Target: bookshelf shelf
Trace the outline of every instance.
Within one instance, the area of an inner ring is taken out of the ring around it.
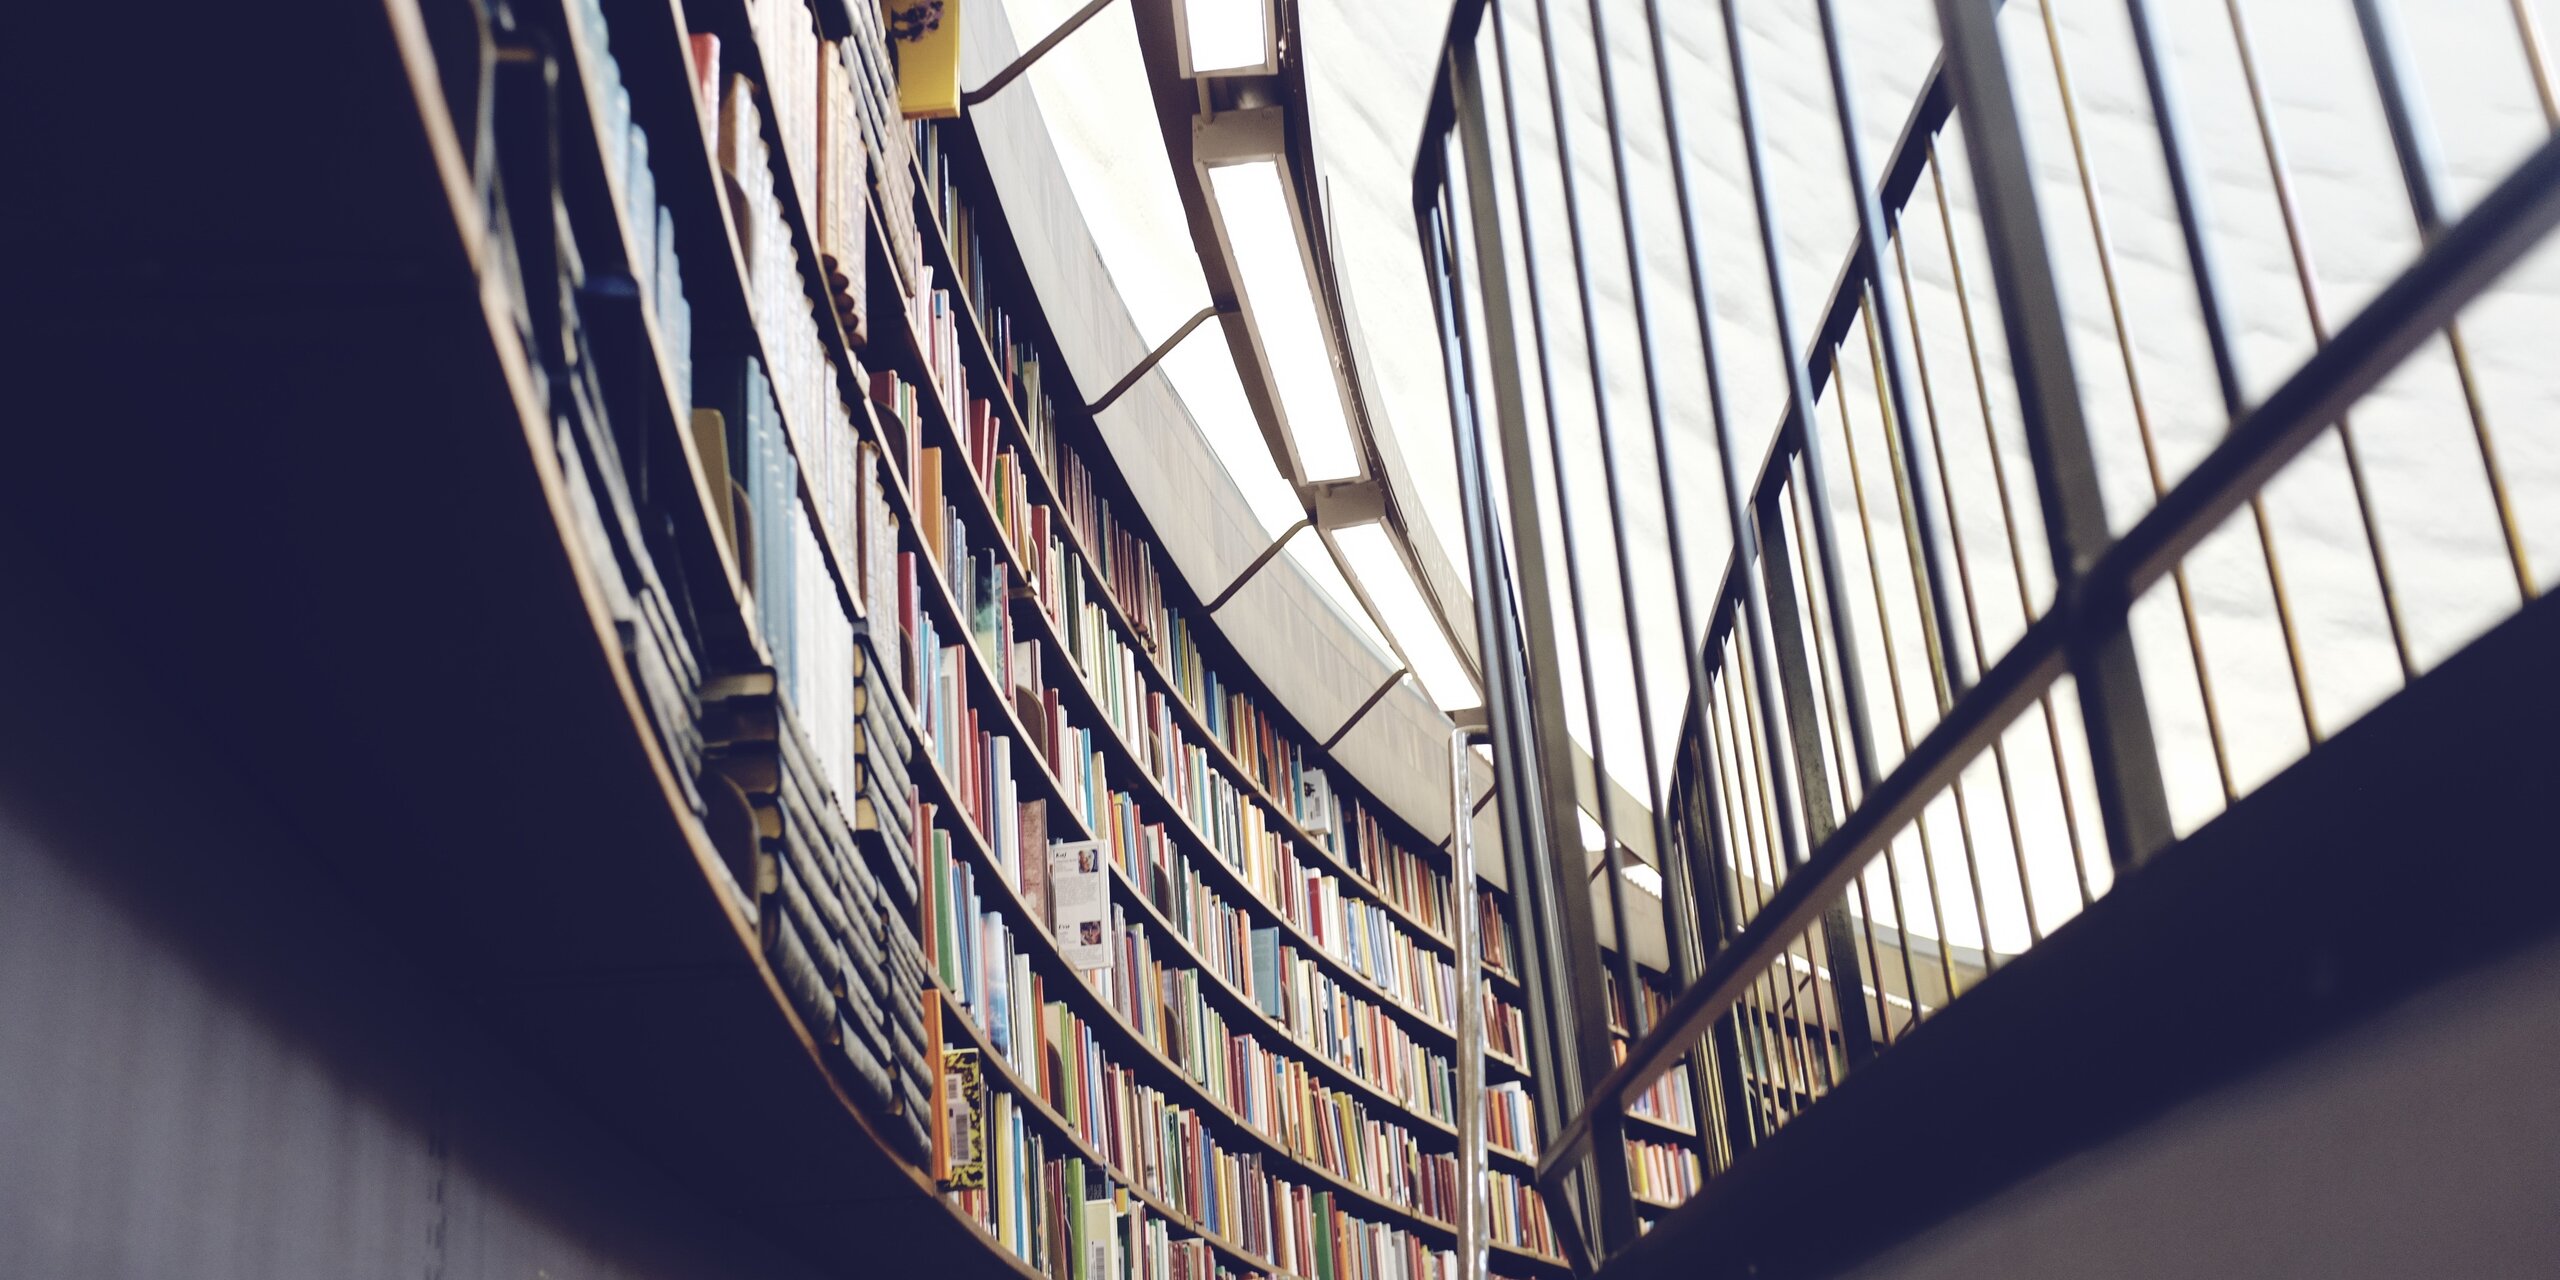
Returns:
[[[575,197],[567,202],[573,223],[604,229],[604,239],[615,251],[610,262],[588,264],[591,274],[600,267],[619,274],[643,290],[637,310],[639,353],[646,368],[644,403],[645,428],[683,461],[695,502],[676,506],[688,527],[680,541],[697,575],[708,575],[727,585],[725,607],[708,611],[713,642],[751,651],[758,645],[740,597],[742,579],[736,557],[719,531],[728,496],[711,491],[689,428],[690,411],[674,370],[673,342],[650,302],[654,264],[645,264],[629,219],[628,182],[606,158],[608,146],[598,104],[602,78],[582,24],[554,5],[546,15],[557,21],[565,52],[563,106],[572,123],[564,139],[563,153]]]
[[[110,534],[72,539],[62,565],[132,599],[111,609],[194,612],[221,625],[160,625],[187,687],[202,689],[244,771],[301,788],[291,821],[342,836],[300,873],[324,877],[462,1005],[706,1198],[760,1216],[778,1238],[829,1268],[976,1277],[1025,1274],[971,1244],[948,1209],[912,1215],[907,1238],[872,1242],[771,1211],[764,1195],[799,1183],[825,1213],[868,1198],[939,1199],[889,1150],[864,1107],[839,1088],[769,967],[626,664],[606,583],[582,553],[575,475],[558,451],[554,403],[520,336],[520,293],[438,78],[426,19],[411,0],[376,7],[324,6],[310,18],[338,55],[293,77],[360,146],[315,172],[306,156],[245,162],[243,182],[309,213],[310,231],[257,266],[306,269],[360,249],[372,273],[353,324],[347,290],[266,281],[235,329],[174,340],[126,387],[95,387],[97,412],[141,428],[127,492],[201,535],[147,558]],[[186,104],[209,134],[253,138],[268,99],[255,88],[209,93]],[[256,403],[259,446],[189,441],[188,416],[145,407],[228,411]],[[234,247],[210,236],[188,270],[216,280],[238,266]],[[663,335],[651,335],[654,379],[618,350],[607,363],[666,394]],[[709,524],[674,531],[710,561]],[[242,51],[213,44],[200,60],[236,69]],[[606,227],[580,209],[581,236]]]
[[[1016,591],[1016,620],[1028,619],[1027,635],[1042,645],[1044,675],[1072,698],[1093,737],[1102,743],[1119,787],[1153,808],[1161,821],[1185,842],[1196,863],[1206,862],[1227,889],[1260,907],[1282,931],[1350,987],[1445,1040],[1449,1028],[1421,1014],[1333,956],[1323,945],[1279,912],[1214,847],[1146,767],[1109,717],[1048,612],[1035,600]],[[944,491],[952,500],[973,533],[973,546],[982,545],[1000,560],[1011,584],[1031,581],[975,474],[962,459],[946,466]],[[1031,742],[1008,700],[995,692],[1002,687],[973,645],[965,644],[974,687],[982,690],[1000,716],[998,727],[1014,731],[1018,741]],[[919,436],[959,458],[964,451],[937,394],[919,394]],[[929,362],[918,349],[894,350],[885,366],[933,391]],[[1301,839],[1300,850],[1314,850],[1326,870],[1358,886],[1325,849]],[[1065,804],[1066,790],[1043,770],[1033,770],[1044,787]],[[910,523],[915,512],[912,492],[901,492]],[[1394,910],[1381,897],[1371,901]],[[957,618],[956,605],[949,605],[949,616]],[[963,483],[946,482],[955,473]]]
[[[1175,1226],[1208,1243],[1219,1254],[1240,1265],[1280,1274],[1271,1262],[1242,1248],[1142,1186],[1141,1180],[1100,1153],[1015,1070],[1010,1062],[995,1052],[976,1025],[952,1010],[948,995],[936,988],[944,1009],[943,1025],[947,1034],[957,1035],[980,1053],[981,1061],[1046,1132],[1069,1144],[1077,1154],[1096,1167],[1105,1170],[1151,1210]],[[1026,1269],[1026,1273],[1036,1276],[1040,1273]]]
[[[1168,1092],[1181,1094],[1179,1101],[1224,1126],[1242,1141],[1256,1147],[1287,1174],[1319,1184],[1379,1218],[1432,1230],[1445,1237],[1455,1230],[1445,1221],[1392,1204],[1297,1152],[1295,1148],[1248,1122],[1178,1066],[1161,1055],[1150,1040],[1083,979],[1070,976],[1047,988],[1046,994],[1069,1004],[1079,1019],[1105,1034],[1121,1056],[1120,1066],[1153,1075]],[[991,847],[965,814],[955,813],[959,851],[970,859],[975,870],[986,877],[976,886],[984,899],[992,901],[1012,925],[1017,941],[1045,963],[1051,973],[1071,973],[1042,921],[1003,873]],[[949,793],[947,780],[936,784]]]
[[[1112,866],[1114,897],[1154,931],[1166,955],[1201,974],[1204,991],[1217,998],[1225,1015],[1274,1043],[1291,1049],[1334,1087],[1353,1091],[1367,1104],[1416,1128],[1454,1141],[1454,1128],[1409,1106],[1314,1049],[1286,1027],[1270,1018],[1201,959],[1191,942],[1160,912],[1122,866]],[[960,790],[928,755],[915,773],[928,784],[936,802],[950,807],[962,848],[983,873],[1003,879],[990,843],[968,813]],[[995,730],[1021,741],[1031,741],[976,647],[963,642],[969,687],[981,713],[998,719]],[[1068,824],[1060,833],[1077,839],[1093,838],[1052,771],[1034,756],[1017,767],[1014,780],[1035,782],[1054,813],[1064,810]],[[938,574],[918,574],[919,596],[944,624],[960,627],[960,610]],[[1001,898],[1021,931],[1042,934],[1043,954],[1055,958],[1043,928],[1017,896]],[[1445,1036],[1445,1031],[1367,987],[1362,995],[1417,1027]],[[913,505],[902,484],[891,480],[892,503],[900,512],[912,513]],[[1155,1047],[1133,1031],[1133,1043],[1150,1058],[1158,1055]],[[1080,710],[1098,712],[1087,689]],[[1215,858],[1195,836],[1195,855]],[[1250,1128],[1247,1132],[1267,1145],[1269,1140]],[[1103,1013],[1119,1018],[1106,1004],[1097,1006]],[[1248,895],[1252,891],[1238,881],[1233,887]],[[1293,934],[1304,945],[1313,946],[1302,934]]]
[[[1313,855],[1429,945],[1448,951],[1445,930],[1418,918],[1342,861],[1297,819],[1232,752],[1162,665],[1162,652],[1149,630],[1139,627],[1093,567],[1097,562],[1071,521],[1057,526],[1082,562],[1094,596],[1102,602],[1151,683],[1223,773],[1264,810],[1269,825]],[[917,220],[928,264],[950,283],[964,366],[984,383],[982,394],[996,406],[998,419],[1011,433],[1010,443],[1033,461],[1026,470],[1054,503],[1058,488],[1046,473],[1046,459],[1025,428],[1022,411],[1005,386],[987,328],[970,300],[939,210],[928,193],[939,187],[920,160],[914,171],[918,203],[928,215]],[[964,142],[943,152],[953,160],[953,190],[972,186],[980,223],[995,227],[999,244],[1010,239],[1009,228],[982,170],[966,118],[937,125],[941,132],[962,135]],[[1082,414],[1072,378],[1053,352],[1043,360],[1044,379],[1051,379],[1075,405],[1061,412],[1062,422],[1078,421]],[[1416,838],[1408,843],[1446,864],[1446,852]],[[999,271],[1009,265],[1018,277],[1021,269],[999,250],[991,254]],[[1028,293],[1027,279],[1007,282]]]
[[[792,231],[805,290],[811,299],[820,336],[847,400],[858,407],[867,403],[867,373],[839,316],[831,303],[814,218],[813,175],[799,173],[790,158],[792,148],[783,144],[781,116],[768,112],[762,117],[785,218]],[[742,69],[761,86],[772,85],[761,47],[754,37],[745,5],[739,0],[708,0],[703,9],[714,13],[724,40],[736,40],[744,65]]]

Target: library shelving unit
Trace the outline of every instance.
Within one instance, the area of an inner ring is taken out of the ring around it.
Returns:
[[[332,53],[307,76],[247,75],[258,33],[188,14],[199,53],[156,68],[199,103],[187,121],[134,118],[153,170],[105,193],[92,247],[107,254],[165,183],[286,196],[190,211],[189,239],[123,276],[66,271],[48,287],[120,332],[215,301],[224,315],[146,363],[67,369],[137,422],[204,404],[258,417],[253,432],[167,430],[120,472],[121,495],[205,531],[175,546],[143,539],[105,503],[55,496],[75,558],[117,575],[104,608],[138,630],[253,616],[256,628],[188,624],[163,674],[278,784],[278,802],[323,843],[362,848],[322,868],[541,1066],[675,1170],[826,1268],[857,1275],[1424,1278],[1449,1267],[1457,1171],[1452,962],[1486,966],[1492,1108],[1520,1095],[1519,986],[1495,936],[1485,957],[1452,957],[1447,912],[1504,908],[1456,898],[1448,855],[1329,762],[1241,660],[1167,561],[1066,373],[967,121],[906,122],[877,9],[805,0],[385,0],[381,7],[312,5],[304,35]],[[1493,1271],[1519,1277],[1561,1274],[1518,1146],[1494,1155]],[[21,474],[97,474],[79,445],[47,435]],[[301,147],[201,149],[277,120],[305,121]]]

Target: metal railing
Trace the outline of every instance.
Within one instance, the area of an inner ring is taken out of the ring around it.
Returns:
[[[1833,0],[1814,0],[1855,228],[1809,343],[1792,329],[1787,220],[1742,0],[1721,4],[1721,76],[1674,73],[1697,48],[1654,1],[1562,0],[1460,0],[1446,45],[1414,180],[1415,212],[1440,326],[1505,848],[1521,919],[1543,1192],[1571,1262],[1588,1274],[1643,1229],[1627,1180],[1626,1105],[1684,1063],[1699,1129],[1689,1148],[1709,1182],[1943,1007],[2068,920],[2199,819],[2163,774],[2199,736],[2226,806],[2266,771],[2235,760],[2234,697],[2215,672],[2284,669],[2297,758],[2356,713],[2323,703],[2323,660],[2282,553],[2302,536],[2268,506],[2268,482],[2317,444],[2353,526],[2358,581],[2403,687],[2425,670],[2391,553],[2414,542],[2389,519],[2351,409],[2420,350],[2448,353],[2485,509],[2515,602],[2537,593],[2527,532],[2458,315],[2560,222],[2560,142],[2544,136],[2456,218],[2387,0],[2355,0],[2354,17],[2419,245],[2412,262],[2334,329],[2246,0],[2226,0],[2227,27],[2295,285],[2310,352],[2254,400],[2193,137],[2183,128],[2173,55],[2144,0],[2121,6],[2194,313],[2164,319],[2145,306],[2111,237],[2109,191],[2056,13],[1986,0],[1937,0],[1943,50],[1880,164],[1865,156],[1856,75]],[[1619,814],[1602,803],[1605,903],[1581,871],[1577,783],[1626,775],[1621,717],[1634,720],[1676,998],[1650,1027],[1637,999],[1623,1063],[1609,1052],[1595,906],[1613,923],[1619,990],[1636,992]],[[1711,293],[1693,96],[1730,102],[1769,319],[1746,333]],[[2163,325],[2194,331],[2226,429],[2180,475],[2162,434],[2154,335]],[[1749,468],[1726,389],[1750,350],[1782,365],[1785,406],[1764,460]],[[2088,231],[2073,313],[2041,202],[2067,190],[2031,167],[2028,125],[2068,164]],[[1703,425],[1730,551],[1711,592],[1692,586],[1699,471],[1682,423]],[[2560,127],[2549,61],[2527,5],[2516,0],[2513,30],[2547,126]],[[2196,580],[2260,613],[2248,660]],[[1679,687],[1658,698],[1644,646],[1675,627]],[[2111,526],[2104,480],[2137,467],[2146,501]],[[2162,706],[2197,709],[2202,732],[2157,736]],[[2017,56],[2055,89],[2030,115]],[[1599,675],[1624,658],[1634,698],[1609,698]],[[2104,383],[2111,427],[2094,426],[2090,387]],[[1954,122],[1968,164],[1942,163]]]

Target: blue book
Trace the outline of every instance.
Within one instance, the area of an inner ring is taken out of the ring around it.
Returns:
[[[986,938],[984,953],[992,962],[987,966],[986,979],[988,989],[987,1026],[991,1045],[1000,1056],[1011,1057],[1012,1032],[1009,1001],[1010,963],[1002,918],[994,913],[987,913],[979,918]]]
[[[1278,950],[1278,936],[1276,928],[1253,929],[1249,937],[1254,988],[1262,1013],[1275,1019],[1281,1016]]]

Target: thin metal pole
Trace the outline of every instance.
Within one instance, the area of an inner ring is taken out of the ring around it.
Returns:
[[[1739,0],[1730,0],[1722,6],[1728,58],[1773,312],[1773,320],[1789,396],[1785,427],[1802,443],[1808,482],[1813,492],[1814,542],[1832,617],[1843,622],[1849,617],[1839,571],[1840,559],[1828,505],[1826,467],[1812,442],[1813,395],[1805,365],[1806,354],[1797,344],[1788,293],[1775,201],[1764,155],[1741,21]],[[1854,643],[1844,642],[1838,649],[1844,684],[1851,694],[1848,705],[1854,762],[1861,795],[1872,789],[1877,770],[1875,748],[1863,700],[1866,688]],[[1737,496],[1728,501],[1735,514],[1737,540],[1750,523]],[[1766,626],[1766,611],[1754,594],[1751,619],[1755,627]]]
[[[2196,182],[2184,147],[2183,128],[2168,61],[2159,47],[2146,0],[2127,0],[2128,15],[2142,65],[2192,276],[2226,414],[2235,423],[2247,410],[2236,353],[2229,339],[2229,320],[2207,235],[2200,185]],[[2262,497],[2253,496],[2250,506],[2294,682],[2307,743],[2316,745],[2324,737],[2315,709],[2301,638],[2285,587],[2273,528]],[[2059,72],[2062,59],[2060,35],[2051,7],[2045,8],[2045,23]]]
[[[1643,674],[1642,655],[1618,484],[1603,351],[1597,328],[1597,302],[1583,225],[1573,155],[1548,0],[1533,0],[1574,276],[1576,281],[1596,429],[1621,589],[1620,596],[1647,776],[1647,800],[1659,821],[1660,790]],[[1541,324],[1538,339],[1542,388],[1547,394],[1547,433],[1559,530],[1572,611],[1598,819],[1603,835],[1602,859],[1608,870],[1608,902],[1617,945],[1614,969],[1627,1006],[1628,1029],[1638,1037],[1648,1028],[1637,992],[1632,937],[1624,901],[1623,868],[1609,773],[1605,769],[1605,738],[1590,639],[1592,616],[1583,587],[1567,453],[1563,444],[1547,337]],[[1535,241],[1525,193],[1518,205],[1524,248]],[[1608,53],[1603,42],[1599,57],[1606,91]],[[1630,246],[1630,275],[1638,274]],[[1638,329],[1647,327],[1639,310]]]
[[[1820,718],[1823,708],[1814,688],[1812,667],[1804,637],[1806,628],[1795,593],[1796,577],[1781,521],[1783,507],[1773,502],[1761,510],[1760,544],[1771,618],[1775,629],[1771,638],[1780,689],[1787,710],[1788,740],[1792,746],[1808,843],[1818,848],[1838,825],[1831,804],[1831,787],[1821,742]],[[1875,1054],[1875,1037],[1862,1004],[1842,1009],[1843,1047],[1852,1066],[1862,1064]],[[1825,910],[1822,926],[1827,941],[1846,947],[1854,957],[1845,902]]]
[[[1880,335],[1883,400],[1905,456],[1919,457],[1917,428],[1905,383],[1903,338],[1882,256],[1889,231],[1865,161],[1852,82],[1832,0],[1815,0],[1850,187],[1859,227],[1855,248],[1857,268],[1870,292],[1868,312]],[[1905,518],[1915,553],[1912,567],[1925,608],[1922,613],[1923,639],[1942,708],[1970,684],[1962,665],[1950,648],[1958,631],[1942,559],[1943,505],[1921,476],[1909,476]],[[1809,438],[1806,453],[1816,452]]]
[[[2560,130],[2560,85],[2555,85],[2555,78],[2531,0],[2510,0],[2510,7],[2518,32],[2519,42],[2535,84],[2547,125]]]
[[[1950,83],[1974,168],[2027,434],[2059,598],[2067,608],[2081,589],[2080,576],[2111,541],[2067,341],[2067,329],[2043,236],[2030,167],[1992,8],[1981,0],[1937,0]],[[2121,866],[2135,865],[2174,838],[2130,632],[2117,622],[2099,629],[2073,628],[2070,652],[2111,858]]]
[[[2078,119],[2076,98],[2048,8],[2045,23],[2088,225],[2095,245],[2118,353],[2154,500],[2168,490],[2149,413],[2142,374],[2116,274],[2111,236]],[[2226,805],[2238,798],[2239,790],[2191,585],[2182,564],[2171,574],[2194,670],[2209,740]],[[2302,689],[2298,651],[2295,656],[2296,688]]]
[[[1320,750],[1330,753],[1338,743],[1411,674],[1410,667],[1399,666],[1382,681],[1335,730],[1320,743]]]
[[[1928,147],[1927,162],[1949,264],[1994,486],[1999,498],[2005,541],[2023,624],[2032,623],[2037,616],[2026,574],[2026,560],[2009,486],[2003,448],[1994,425],[1988,383],[1961,253],[1956,235],[1942,167],[1932,142]],[[2040,691],[2038,699],[2050,751],[2051,762],[2072,853],[2074,874],[2083,909],[2095,902],[2058,717],[2050,691]]]
[[[2014,786],[2004,736],[1995,736],[1990,744],[2031,942],[2041,942],[2044,936],[2034,898],[2024,831],[2017,809]],[[1950,534],[1957,577],[1965,608],[1969,645],[1977,669],[1986,668],[1989,662],[1969,559],[1960,525],[1950,524]],[[1951,472],[1947,462],[1942,426],[1924,342],[1915,342],[1914,354],[1924,410],[1927,414],[1935,471],[1941,490],[1952,496]],[[1915,330],[1918,322],[1908,256],[1902,237],[1894,237],[1895,263],[1906,297],[1913,299]],[[2070,836],[2076,860],[2078,841],[2076,830]]]
[[[1554,988],[1561,975],[1546,961],[1554,951],[1548,894],[1535,877],[1533,844],[1545,836],[1538,791],[1528,780],[1533,756],[1523,706],[1527,696],[1512,601],[1483,460],[1487,453],[1479,402],[1472,397],[1474,358],[1467,310],[1457,292],[1460,222],[1447,203],[1452,191],[1444,182],[1441,204],[1417,215],[1425,223],[1424,242],[1432,257],[1435,311],[1439,314],[1471,573],[1478,586],[1473,599],[1486,677],[1486,708],[1493,731],[1496,778],[1510,798],[1498,806],[1508,878],[1514,886],[1521,954],[1539,958],[1522,966],[1524,1020],[1537,1070],[1532,1077],[1542,1150],[1551,1150],[1569,1107],[1579,1105],[1569,1025],[1560,1026]],[[1470,65],[1452,57],[1450,65],[1470,189],[1478,193],[1491,184],[1481,150],[1481,99],[1474,96]],[[1501,363],[1509,357],[1508,299],[1497,276],[1486,282],[1486,333],[1498,396],[1497,412],[1516,412],[1516,378],[1508,377]],[[1581,1251],[1581,1233],[1571,1215],[1555,1215],[1553,1225],[1568,1256]],[[1474,244],[1480,262],[1500,263],[1499,246],[1480,237]],[[1480,219],[1480,232],[1499,231]]]
[[[1813,669],[1821,680],[1821,701],[1830,718],[1829,750],[1835,778],[1842,771],[1844,742],[1837,720],[1834,683],[1823,637],[1832,630],[1820,610],[1821,597],[1811,584],[1812,567],[1800,557],[1789,556],[1804,581],[1802,594],[1811,616],[1807,630],[1814,644]],[[1867,972],[1873,975],[1876,994],[1876,1037],[1879,1043],[1889,1043],[1895,1038],[1885,998],[1884,968],[1877,940],[1872,898],[1864,872],[1852,881],[1867,946]],[[1901,895],[1898,873],[1889,854],[1881,860],[1897,918],[1896,929],[1901,927]],[[1791,471],[1786,491],[1796,511],[1795,527],[1800,530],[1806,526],[1801,510],[1806,501],[1805,488]],[[1906,991],[1917,991],[1908,946],[1897,945],[1906,979]],[[1782,525],[1770,540],[1774,545],[1788,542]],[[1843,794],[1844,806],[1855,802]]]
[[[1477,1048],[1483,1041],[1482,968],[1473,962],[1476,945],[1475,910],[1452,910],[1449,930],[1456,971],[1455,1039],[1457,1064],[1458,1193],[1455,1199],[1453,1219],[1458,1267],[1454,1280],[1483,1280],[1486,1273],[1483,1212],[1478,1189],[1487,1186],[1489,1173],[1484,1128],[1484,1061]],[[1469,746],[1480,734],[1474,727],[1453,728],[1449,737],[1451,810],[1453,826],[1452,881],[1472,889],[1476,880],[1471,834]]]
[[[1988,968],[1991,949],[1984,884],[1963,781],[1960,773],[1950,787],[1978,928]],[[1887,452],[1887,472],[1894,484],[1897,511],[1908,542],[1912,535],[1912,487],[1917,475],[1912,460],[1897,449],[1897,441],[1907,437],[1888,422],[1880,435]],[[1883,363],[1876,329],[1870,324],[1865,326],[1872,368]],[[1890,627],[1879,595],[1879,622],[1886,627],[1888,653],[1892,646]],[[1943,699],[1948,685],[1943,676],[1933,672],[1933,687]],[[1878,409],[1890,417],[1894,407],[1880,400]],[[1919,563],[1906,552],[1906,561],[1917,575]],[[1843,413],[1844,439],[1849,429],[1844,394]],[[1923,651],[1935,664],[1938,650],[1929,647]],[[1942,718],[1951,702],[1942,701],[1937,710]],[[1875,307],[1861,308],[1864,316],[1873,317]],[[1904,751],[1910,750],[1906,722]],[[1835,385],[1838,381],[1838,365],[1835,353]]]
[[[1213,614],[1231,600],[1234,595],[1277,556],[1295,536],[1313,526],[1313,517],[1303,517],[1276,536],[1241,572],[1204,605],[1203,613]]]
[[[1621,240],[1639,346],[1640,366],[1648,410],[1674,590],[1679,607],[1680,644],[1694,691],[1701,664],[1688,656],[1698,643],[1692,624],[1684,537],[1673,482],[1668,430],[1669,408],[1664,399],[1646,275],[1638,250],[1639,232],[1629,174],[1628,132],[1621,117],[1604,4],[1599,0],[1587,0],[1616,192]],[[1621,599],[1647,783],[1647,800],[1654,813],[1657,850],[1669,844],[1667,791],[1660,770],[1644,652],[1618,456],[1599,361],[1601,343],[1590,275],[1580,271],[1584,336],[1590,350],[1600,444]],[[1555,52],[1550,41],[1547,56],[1568,219],[1573,231],[1577,260],[1583,255],[1579,214],[1560,96],[1554,92]],[[1649,1011],[1631,1007],[1630,1029],[1639,1036],[1649,1029]],[[1660,60],[1659,27],[1647,31],[1645,39]],[[1544,36],[1546,0],[1537,0]],[[1560,496],[1565,488],[1559,464],[1557,489]],[[1676,150],[1671,159],[1675,171],[1681,163]],[[1622,937],[1622,950],[1632,950],[1630,941]]]
[[[1606,1028],[1606,1008],[1586,886],[1581,876],[1555,869],[1555,861],[1571,850],[1578,872],[1580,840],[1571,805],[1546,804],[1541,835],[1556,902],[1557,953],[1547,955],[1559,998],[1568,994],[1575,1028]],[[1515,612],[1542,671],[1560,671],[1553,618],[1543,587],[1546,564],[1526,418],[1516,387],[1517,358],[1497,370],[1511,381],[1501,415],[1506,483],[1525,591],[1537,606]],[[1525,162],[1520,144],[1518,98],[1505,24],[1498,9],[1490,11],[1515,205],[1522,219],[1521,245],[1543,405],[1552,417],[1555,400],[1535,235],[1528,233]],[[1596,1251],[1606,1254],[1634,1237],[1635,1226],[1617,1110],[1613,1105],[1594,1118],[1587,1170],[1599,1203],[1592,1206]],[[1575,765],[1561,693],[1550,680],[1527,684],[1535,712],[1523,727],[1551,726],[1532,747],[1549,794],[1570,795]],[[1602,1079],[1615,1066],[1605,1034],[1582,1033],[1575,1037],[1573,1074],[1559,1085],[1579,1100],[1586,1080]],[[1481,221],[1493,218],[1488,144],[1482,135],[1482,110],[1467,114],[1476,133],[1467,137],[1469,156],[1486,156],[1482,185],[1471,182],[1471,202]],[[1507,277],[1508,263],[1497,255],[1487,259],[1488,279]],[[1481,103],[1470,62],[1461,80]]]
[[[2329,330],[2305,232],[2266,89],[2260,79],[2249,28],[2239,0],[2226,0],[2225,7],[2280,215],[2316,349],[2329,341]],[[2416,680],[2418,670],[2397,597],[2361,457],[2348,419],[2342,415],[2336,423],[2349,480],[2404,684]]]
[[[1907,757],[1912,741],[1909,716],[1883,586],[1883,578],[1872,535],[1861,537],[1881,635],[1887,680],[1899,743]],[[1939,879],[1926,811],[1914,823],[1928,889],[1933,924],[1946,986],[1945,997],[1951,1000],[1957,992],[1957,977],[1954,969],[1944,911],[1945,892]],[[1835,353],[1831,381],[1852,483],[1852,494],[1862,534],[1872,526],[1854,439],[1854,426],[1849,415],[1845,386]],[[1903,923],[1906,944],[1910,935],[1907,918]]]
[[[2422,244],[2432,245],[2445,228],[2437,177],[2440,168],[2434,136],[2418,98],[2418,78],[2408,62],[2392,11],[2384,7],[2384,0],[2354,0],[2355,11]],[[2537,593],[2525,545],[2486,419],[2485,405],[2459,327],[2448,321],[2445,332],[2463,392],[2521,600],[2532,601]]]

